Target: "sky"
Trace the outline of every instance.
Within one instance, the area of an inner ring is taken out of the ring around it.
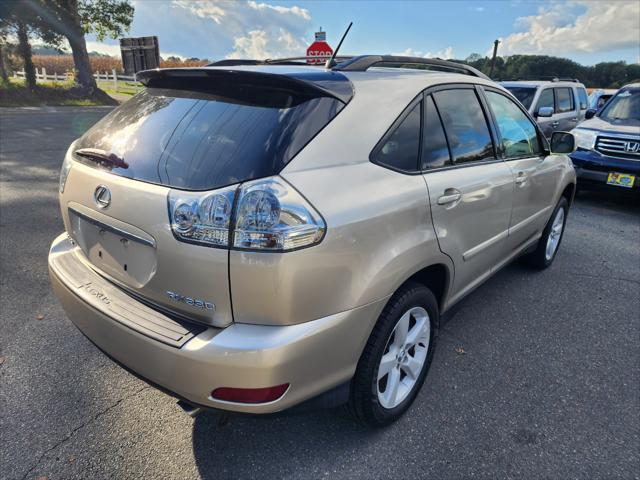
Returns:
[[[640,62],[640,1],[614,0],[610,1],[578,0],[529,1],[525,0],[374,1],[370,0],[341,1],[331,0],[291,1],[249,0],[228,1],[208,0],[131,0],[136,10],[129,36],[158,36],[162,56],[198,57],[213,60],[224,58],[272,58],[303,55],[320,27],[327,32],[327,41],[334,49],[350,20],[355,22],[341,50],[340,54],[399,54],[419,56],[463,59],[473,53],[489,55],[495,39],[501,40],[498,55],[539,54],[566,57],[586,65],[592,65],[599,62],[624,60],[630,63]],[[88,51],[119,55],[118,41],[96,42],[95,37],[87,35]]]

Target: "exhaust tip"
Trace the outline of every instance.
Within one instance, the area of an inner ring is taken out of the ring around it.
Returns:
[[[189,415],[190,417],[195,418],[202,410],[202,408],[200,407],[195,406],[183,400],[178,400],[177,402],[177,406],[185,413]]]

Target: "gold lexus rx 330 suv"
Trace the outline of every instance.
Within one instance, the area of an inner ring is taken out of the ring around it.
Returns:
[[[50,278],[57,296],[73,323],[104,353],[151,384],[177,397],[191,414],[202,407],[257,414],[277,412],[301,404],[347,402],[356,418],[372,425],[384,425],[399,417],[411,405],[425,380],[434,352],[440,318],[458,301],[510,261],[524,255],[534,267],[547,268],[557,254],[577,179],[567,154],[573,151],[573,136],[557,131],[549,144],[523,106],[503,88],[472,68],[444,61],[403,57],[361,56],[324,68],[288,61],[225,61],[207,67],[145,71],[137,77],[147,88],[103,118],[69,148],[61,170],[59,197],[66,232],[54,240],[49,255]]]

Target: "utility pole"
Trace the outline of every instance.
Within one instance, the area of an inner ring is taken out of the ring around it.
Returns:
[[[496,60],[498,46],[500,42],[497,38],[494,42],[493,54],[491,64],[490,70],[489,77],[492,78]]]

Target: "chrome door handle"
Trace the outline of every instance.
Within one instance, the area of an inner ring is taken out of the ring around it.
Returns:
[[[454,203],[459,201],[462,197],[462,193],[455,189],[446,189],[443,195],[439,197],[437,201],[438,205],[444,205]]]
[[[528,176],[523,172],[519,172],[516,177],[515,182],[517,185],[521,185],[525,183],[527,180]]]
[[[551,123],[552,128],[553,127],[557,127],[559,126],[559,122],[557,121],[555,121]]]

